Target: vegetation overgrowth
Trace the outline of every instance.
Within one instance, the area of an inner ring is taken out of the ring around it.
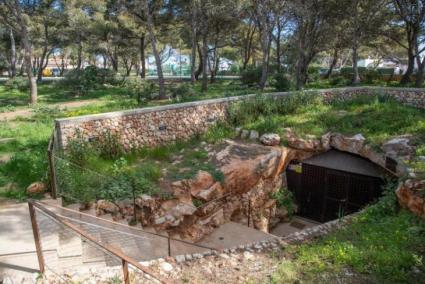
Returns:
[[[284,250],[284,260],[278,259],[280,263],[277,270],[272,277],[272,283],[354,283],[395,283],[422,283],[425,276],[425,223],[420,218],[413,215],[409,212],[398,208],[394,184],[390,184],[385,192],[384,196],[375,204],[368,207],[358,215],[354,217],[350,224],[337,231],[326,236],[319,240],[298,246],[294,245]]]

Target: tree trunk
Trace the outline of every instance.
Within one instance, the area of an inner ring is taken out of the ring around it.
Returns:
[[[299,58],[297,63],[296,72],[296,89],[299,90],[303,87],[307,80],[307,69],[308,67],[306,62],[307,60],[305,55],[303,51],[301,49],[300,51]]]
[[[9,75],[11,78],[15,78],[16,76],[16,61],[17,57],[16,52],[16,45],[14,36],[12,28],[10,28],[10,35],[9,33],[11,44],[11,51],[10,60]]]
[[[142,79],[146,78],[146,68],[145,51],[145,36],[144,33],[140,39],[140,53],[141,69],[140,76]]]
[[[208,58],[208,48],[207,33],[205,32],[203,33],[202,42],[202,59],[203,63],[202,70],[202,82],[201,91],[205,92],[208,88],[208,78],[207,74],[208,70],[208,66],[207,62]]]
[[[332,73],[334,68],[336,65],[337,64],[339,51],[338,48],[335,48],[334,50],[333,57],[332,61],[327,72],[325,76],[325,79],[329,79]]]
[[[214,57],[215,61],[213,67],[211,71],[210,78],[210,83],[214,83],[216,80],[216,78],[219,66],[220,61],[220,57],[218,55],[216,50],[215,53]]]
[[[424,75],[425,61],[425,57],[421,60],[419,49],[419,46],[416,44],[415,50],[417,66],[418,69],[416,75],[415,83],[415,87],[420,88],[421,88],[424,80]]]
[[[48,59],[46,59],[46,56],[48,56],[48,40],[49,36],[48,31],[48,27],[47,23],[44,23],[44,40],[43,49],[39,64],[37,72],[37,82],[41,82],[42,80],[43,72],[47,64],[45,64],[45,60],[48,61]]]
[[[360,79],[358,69],[358,56],[357,47],[357,43],[354,43],[352,49],[352,54],[353,68],[352,85],[357,85],[360,83]]]
[[[154,29],[152,17],[147,0],[143,0],[143,3],[145,14],[147,21],[147,27],[149,35],[153,53],[154,53],[155,60],[157,68],[158,81],[159,85],[159,98],[161,99],[165,99],[167,98],[165,90],[165,85],[160,56],[158,52],[157,47],[156,38],[154,33]]]
[[[82,67],[82,45],[81,38],[78,42],[77,59],[77,67],[76,69],[80,70]]]
[[[262,73],[260,83],[260,88],[262,91],[265,87],[267,80],[268,72],[269,52],[270,43],[269,39],[268,30],[263,28],[263,30],[261,33],[261,38],[262,58]]]
[[[29,83],[30,93],[30,103],[32,104],[36,104],[38,95],[37,92],[37,83],[35,77],[33,76],[32,69],[32,64],[31,60],[32,56],[32,48],[28,38],[28,32],[26,27],[24,23],[21,23],[21,39],[24,49],[24,53],[25,69]]]
[[[197,38],[197,29],[196,25],[197,19],[197,7],[193,4],[195,4],[195,1],[192,2],[193,7],[192,7],[191,28],[192,37],[191,40],[191,84],[194,85],[196,80],[197,79],[195,75],[196,62],[196,58]]]
[[[198,67],[195,73],[195,79],[197,80],[199,79],[199,75],[202,73],[203,67],[203,57],[201,48],[199,44],[197,42],[197,47],[199,60]]]
[[[245,40],[243,41],[245,42],[244,47],[245,47],[243,53],[243,61],[242,70],[246,70],[246,68],[251,58],[252,52],[252,45],[253,37],[255,33],[256,29],[256,26],[253,22],[251,18],[249,21],[249,27],[247,32],[247,36]]]
[[[281,43],[280,45],[281,37],[281,30],[282,28],[278,19],[277,28],[276,45],[276,64],[277,72],[280,73],[281,71]]]
[[[413,44],[409,43],[408,50],[408,66],[406,71],[403,75],[400,81],[400,84],[403,85],[409,84],[411,80],[410,79],[412,74],[413,74],[415,62],[415,56],[413,46]]]

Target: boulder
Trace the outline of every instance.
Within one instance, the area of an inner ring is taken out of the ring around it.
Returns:
[[[31,195],[43,193],[46,189],[46,185],[42,182],[34,182],[27,187],[26,192]]]
[[[253,130],[251,130],[249,135],[249,139],[252,140],[257,140],[259,137],[259,133],[257,131]]]
[[[338,150],[347,152],[355,154],[359,154],[363,147],[365,142],[365,139],[362,134],[357,134],[353,136],[349,137],[343,135],[338,133],[331,135],[331,138],[330,145],[334,148]]]
[[[401,206],[409,210],[413,213],[425,219],[425,180],[420,181],[418,180],[413,180],[409,179],[404,182],[400,183],[396,191],[396,195]]]
[[[241,136],[239,136],[243,139],[247,139],[249,136],[250,131],[249,133],[249,131],[244,129],[244,130],[241,131]]]
[[[97,215],[101,215],[107,213],[115,214],[119,212],[120,208],[114,203],[106,200],[98,200],[96,204],[96,211]]]
[[[194,179],[190,180],[187,185],[189,187],[189,191],[192,196],[196,196],[200,191],[210,188],[215,182],[213,176],[209,173],[205,171],[200,170],[197,174]]]
[[[268,146],[275,146],[279,145],[280,141],[280,137],[278,134],[274,133],[266,133],[268,134],[264,134],[260,137],[260,141],[263,145]]]
[[[411,141],[410,140],[407,136],[404,136],[400,137],[394,138],[382,144],[382,150],[389,156],[395,158],[399,157],[405,159],[410,160],[415,154],[415,147],[410,145]]]
[[[195,197],[204,201],[209,201],[213,199],[221,197],[223,194],[223,189],[220,183],[221,182],[215,182],[210,188],[203,190],[199,191]]]
[[[303,139],[297,136],[290,128],[286,128],[285,130],[285,137],[287,141],[289,147],[296,149],[305,151],[316,152],[323,151],[322,143],[321,140],[315,138],[310,136],[308,139]]]

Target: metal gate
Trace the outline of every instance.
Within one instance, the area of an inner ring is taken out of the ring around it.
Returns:
[[[322,222],[330,221],[357,211],[366,205],[377,200],[382,192],[383,180],[379,178],[341,171],[308,164],[291,164],[286,171],[288,188],[293,193],[298,206],[298,214],[303,217]]]

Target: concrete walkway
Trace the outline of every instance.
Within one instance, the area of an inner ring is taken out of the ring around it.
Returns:
[[[3,204],[0,208],[0,279],[13,279],[14,283],[29,283],[34,282],[34,278],[37,274],[38,270],[38,263],[36,255],[31,223],[27,203],[20,203],[18,204]]]
[[[277,236],[282,237],[292,234],[299,231],[319,225],[320,225],[320,223],[304,218],[298,216],[294,216],[291,220],[290,222],[283,223],[279,223],[270,233]]]

